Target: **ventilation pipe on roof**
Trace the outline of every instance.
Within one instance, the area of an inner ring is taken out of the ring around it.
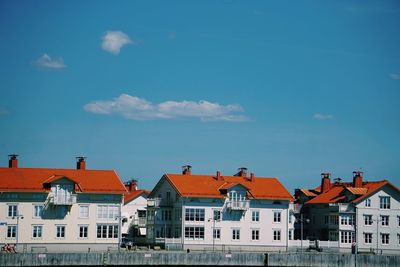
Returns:
[[[18,158],[17,160],[18,155],[14,154],[10,154],[9,156],[8,154],[9,160],[9,168],[18,168]]]
[[[328,173],[321,173],[322,178],[321,183],[321,192],[323,193],[329,190],[330,186],[331,182],[330,184],[330,175],[332,174]]]
[[[183,167],[182,165],[182,174],[185,175],[191,175],[191,170],[192,166],[188,165],[184,165]]]
[[[362,178],[363,172],[361,171],[354,171],[353,174],[353,187],[359,188],[362,187],[363,183]]]
[[[252,171],[250,174],[249,181],[253,181],[254,177],[254,173]]]
[[[86,168],[86,163],[85,161],[86,157],[82,156],[78,156],[80,157],[76,157],[77,161],[77,169],[80,170],[85,170]]]

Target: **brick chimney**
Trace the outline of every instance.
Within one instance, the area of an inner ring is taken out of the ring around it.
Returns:
[[[184,165],[183,167],[182,165],[182,174],[185,175],[191,175],[191,170],[192,166],[188,165]]]
[[[254,177],[254,173],[252,171],[250,174],[249,181],[253,181]]]
[[[10,154],[9,156],[8,154],[9,160],[9,168],[18,168],[18,158],[17,160],[18,155],[14,154]]]
[[[239,171],[236,176],[240,176],[241,177],[246,178],[246,176],[247,168],[245,167],[240,167],[242,168],[238,168]]]
[[[86,169],[86,165],[85,158],[87,157],[81,156],[77,157],[76,156],[77,162],[77,169],[80,170],[84,170]]]
[[[137,180],[132,179],[132,180],[125,184],[125,185],[129,192],[136,191],[137,189]]]
[[[220,171],[217,171],[216,174],[215,179],[218,181],[222,181],[223,180],[223,176],[222,178]]]
[[[353,187],[360,188],[364,185],[363,184],[362,178],[363,172],[361,171],[354,171],[353,174]]]
[[[331,184],[330,181],[330,173],[321,173],[322,178],[321,183],[321,193],[323,193],[329,190]]]

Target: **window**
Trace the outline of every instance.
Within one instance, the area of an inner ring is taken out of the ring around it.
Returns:
[[[36,225],[32,226],[32,237],[35,238],[41,238],[43,233],[43,226],[41,225]]]
[[[341,243],[352,243],[354,240],[354,232],[348,231],[341,231],[340,234],[341,239],[340,240]]]
[[[274,214],[274,222],[281,222],[281,212],[275,211]]]
[[[204,227],[185,227],[185,238],[188,239],[204,239]]]
[[[281,240],[281,230],[274,230],[273,233],[273,239],[274,241],[278,241]]]
[[[221,229],[214,229],[213,232],[213,238],[216,239],[220,239],[221,237]]]
[[[9,204],[11,205],[8,205],[8,217],[14,217],[18,215],[18,206],[13,204]]]
[[[79,238],[88,238],[88,226],[84,225],[86,226],[79,226]]]
[[[104,224],[101,224],[97,225],[97,238],[118,238],[118,225],[111,224],[109,225]]]
[[[364,243],[367,244],[372,244],[372,233],[364,233]]]
[[[171,221],[172,219],[172,211],[170,210],[162,210],[162,214],[161,212],[162,218],[160,218],[164,221]]]
[[[341,218],[341,225],[353,225],[353,215],[342,215],[340,216]]]
[[[380,197],[380,209],[390,209],[390,197]]]
[[[371,207],[371,198],[370,200],[369,198],[365,200],[365,207]]]
[[[213,210],[213,219],[217,221],[221,220],[221,211],[219,210]]]
[[[332,241],[338,241],[338,232],[336,231],[330,231],[329,234],[329,240]]]
[[[59,238],[65,238],[65,226],[63,225],[57,225],[56,228],[56,237]]]
[[[189,208],[185,209],[185,221],[204,221],[204,209],[200,209]]]
[[[372,215],[364,215],[364,219],[365,225],[372,225],[373,222]]]
[[[397,216],[398,221],[398,225],[400,228],[400,216]]]
[[[400,234],[397,234],[398,242],[399,246],[400,244]]]
[[[15,225],[10,225],[8,226],[7,227],[7,238],[16,238],[17,230],[17,226]]]
[[[252,211],[252,221],[254,222],[258,222],[259,220],[259,211]]]
[[[330,215],[329,220],[330,220],[330,224],[334,225],[338,225],[339,218],[338,215]]]
[[[97,219],[110,219],[115,220],[115,219],[119,214],[119,206],[117,205],[98,205],[97,208]]]
[[[89,218],[89,206],[85,205],[81,205],[80,207],[79,205],[79,218]]]
[[[240,240],[240,229],[232,229],[232,239],[235,240]]]
[[[379,216],[381,217],[381,225],[384,226],[389,226],[389,216],[383,215]]]
[[[289,230],[288,233],[288,238],[289,240],[293,240],[293,230]]]
[[[171,192],[167,191],[169,192],[166,192],[166,201],[169,202],[171,201]]]
[[[257,229],[253,229],[252,232],[252,240],[255,241],[255,240],[259,240],[259,230]]]
[[[44,206],[42,205],[34,205],[33,208],[33,218],[41,218],[41,217],[43,213]]]
[[[385,233],[382,233],[381,236],[381,242],[384,246],[385,245],[389,244],[389,234]]]

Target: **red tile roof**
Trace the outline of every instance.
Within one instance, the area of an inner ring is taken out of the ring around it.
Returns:
[[[112,170],[88,170],[66,169],[34,168],[8,168],[0,167],[0,191],[17,192],[45,192],[49,190],[44,188],[44,183],[49,183],[64,177],[76,183],[76,192],[97,193],[122,194],[126,192],[125,187],[116,172]]]
[[[363,182],[363,188],[356,188],[352,187],[353,183],[337,183],[331,184],[331,186],[325,193],[321,193],[317,196],[306,202],[306,204],[313,204],[334,203],[346,203],[345,198],[344,191],[348,191],[357,197],[349,202],[356,203],[363,199],[372,194],[384,186],[389,185],[398,190],[398,188],[394,186],[384,179],[383,181]]]
[[[227,188],[239,184],[248,189],[249,197],[257,199],[284,200],[293,201],[293,197],[281,183],[277,178],[270,178],[254,177],[251,181],[247,178],[236,176],[222,176],[218,181],[215,176],[207,175],[194,175],[172,174],[166,174],[164,177],[168,180],[181,196],[188,197],[202,197],[223,198],[226,196],[220,192],[220,188]]]
[[[146,198],[150,193],[150,191],[146,190],[131,190],[133,191],[129,191],[125,194],[124,195],[124,204],[126,204],[135,199],[141,195],[144,195]]]

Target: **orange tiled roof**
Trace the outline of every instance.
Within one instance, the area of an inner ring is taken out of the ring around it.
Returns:
[[[150,191],[146,190],[131,190],[133,191],[128,191],[124,196],[124,204],[126,204],[143,194],[147,197],[149,195]]]
[[[303,194],[310,197],[314,197],[318,195],[310,190],[306,189],[300,189],[301,192],[303,192]]]
[[[391,185],[388,181],[385,180],[383,181],[364,182],[362,188],[357,188],[351,187],[353,183],[335,183],[331,185],[330,189],[325,192],[320,194],[312,199],[306,202],[306,204],[315,204],[332,203],[345,202],[345,197],[343,193],[345,190],[349,190],[352,194],[360,196],[350,202],[356,203],[368,196],[372,194],[384,186],[388,184],[392,186],[398,190],[395,186]]]
[[[125,186],[124,186],[116,172],[112,170],[88,170],[66,169],[34,168],[8,168],[0,167],[0,191],[17,192],[45,192],[49,190],[43,187],[43,183],[48,183],[59,179],[65,177],[76,183],[77,192],[101,193],[122,194],[126,192]]]
[[[293,201],[293,197],[280,182],[277,178],[268,178],[254,177],[251,182],[245,178],[237,176],[221,176],[221,180],[217,180],[215,176],[207,175],[194,175],[172,174],[166,174],[165,176],[182,196],[189,197],[204,197],[223,198],[226,196],[221,193],[220,188],[228,186],[231,187],[237,184],[240,184],[249,190],[250,197],[257,199],[286,200]]]

